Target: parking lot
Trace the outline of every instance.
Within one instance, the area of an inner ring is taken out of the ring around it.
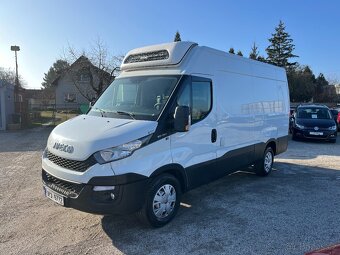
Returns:
[[[169,225],[159,229],[153,229],[142,226],[134,216],[107,216],[93,215],[62,207],[43,197],[41,182],[41,155],[51,128],[38,128],[30,130],[13,132],[0,132],[0,254],[195,254],[303,254],[308,251],[340,242],[340,140],[335,144],[320,142],[301,142],[289,141],[289,150],[276,158],[273,173],[267,177],[258,177],[248,172],[239,172],[191,191],[183,196],[183,203],[177,216]]]

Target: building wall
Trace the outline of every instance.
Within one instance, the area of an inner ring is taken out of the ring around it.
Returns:
[[[337,96],[338,95],[340,95],[340,84],[336,84],[335,87]]]
[[[0,130],[4,130],[6,129],[6,125],[12,122],[12,116],[14,113],[14,86],[10,84],[3,81],[0,81],[0,119],[1,117],[0,124]]]
[[[58,81],[55,91],[56,95],[55,94],[56,102],[56,108],[59,109],[72,109],[79,106],[81,104],[87,104],[90,102],[82,95],[67,74]],[[90,87],[89,82],[80,82],[79,85],[83,87],[83,91],[87,91],[90,93],[92,89]],[[72,100],[74,96],[75,101],[72,101]]]

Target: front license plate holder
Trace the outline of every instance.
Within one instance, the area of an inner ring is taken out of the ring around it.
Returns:
[[[323,132],[310,132],[310,135],[322,136],[323,134]]]
[[[46,197],[59,204],[63,206],[64,206],[64,197],[56,192],[52,190],[45,186],[43,187],[44,189],[44,193]]]

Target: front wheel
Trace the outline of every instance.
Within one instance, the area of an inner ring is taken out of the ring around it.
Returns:
[[[173,175],[167,174],[162,174],[164,175],[157,176],[152,182],[149,189],[147,194],[145,203],[142,209],[138,213],[139,218],[144,222],[154,227],[161,227],[165,225],[171,221],[175,216],[179,208],[181,195],[181,189],[180,185],[178,181]]]
[[[272,167],[274,160],[274,153],[272,148],[271,147],[267,147],[265,151],[261,160],[255,164],[255,173],[260,176],[266,176],[272,171]]]

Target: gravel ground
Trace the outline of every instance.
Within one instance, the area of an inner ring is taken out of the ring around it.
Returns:
[[[271,254],[302,254],[308,251],[340,242],[340,143],[334,144],[315,142],[290,142],[288,151],[277,157],[273,172],[270,176],[262,178],[246,172],[239,172],[189,192],[181,199],[187,206],[182,206],[175,220],[161,229],[153,229],[142,226],[134,216],[101,216],[88,214],[59,206],[43,196],[41,182],[41,155],[49,133],[48,127],[18,132],[0,132],[0,254],[194,254]]]

